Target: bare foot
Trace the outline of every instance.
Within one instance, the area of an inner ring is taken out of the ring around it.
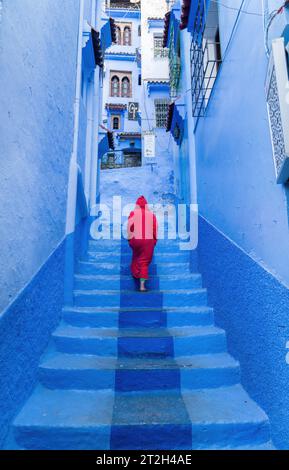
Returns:
[[[146,292],[147,290],[145,286],[145,281],[140,281],[140,292]]]

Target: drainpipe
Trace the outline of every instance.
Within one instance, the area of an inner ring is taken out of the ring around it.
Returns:
[[[67,213],[66,218],[66,236],[74,232],[75,228],[76,212],[77,186],[77,178],[78,172],[77,161],[78,147],[79,125],[80,105],[81,87],[82,55],[82,37],[83,31],[84,9],[84,0],[80,0],[79,28],[78,35],[77,67],[76,74],[76,86],[74,106],[74,120],[73,143],[72,155],[71,156],[69,172],[68,191]]]
[[[99,75],[100,71],[97,65],[94,74],[94,84],[92,96],[93,103],[92,104],[92,137],[91,154],[90,177],[90,195],[89,193],[90,203],[91,207],[93,207],[96,201],[96,195],[97,187],[96,189],[97,171],[97,160],[98,140],[99,108],[100,99],[99,80]],[[96,0],[92,0],[92,24],[96,29]]]
[[[92,0],[91,11],[91,24],[93,27],[94,29],[96,26],[96,0]]]
[[[92,139],[93,137],[92,146],[91,173],[90,176],[90,197],[91,209],[96,204],[99,194],[99,172],[98,149],[98,142],[99,126],[102,109],[102,86],[100,76],[102,72],[100,68],[97,66],[94,72],[94,87],[93,110],[93,130]],[[101,21],[99,17],[99,21],[96,26],[100,31]],[[110,6],[108,3],[108,7]]]
[[[89,207],[91,204],[91,184],[92,178],[91,174],[92,170],[93,154],[94,148],[93,150],[95,135],[95,115],[94,111],[95,105],[95,92],[96,84],[95,80],[96,76],[94,70],[89,80],[88,86],[87,97],[87,121],[86,144],[86,150],[85,173],[85,192]],[[91,7],[91,11],[90,24],[92,28],[96,29],[96,0],[92,0]]]
[[[80,103],[81,89],[82,53],[82,42],[84,11],[84,0],[80,0],[78,42],[77,57],[76,80],[76,84],[74,106],[74,120],[73,145],[69,168],[68,191],[67,202],[66,225],[65,233],[66,239],[65,250],[64,299],[65,305],[72,305],[73,303],[74,260],[74,253],[75,249],[74,236],[76,221],[77,189],[78,179],[78,169],[77,160],[78,148],[79,126]]]
[[[99,190],[99,180],[98,147],[99,120],[99,118],[101,107],[101,100],[100,98],[102,91],[100,88],[100,70],[97,65],[94,75],[94,107],[93,112],[94,112],[93,135],[92,151],[91,174],[90,195],[91,207],[95,206]]]

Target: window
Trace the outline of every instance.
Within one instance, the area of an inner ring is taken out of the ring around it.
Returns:
[[[123,36],[123,45],[130,46],[131,44],[131,28],[128,26],[127,25],[124,29]]]
[[[112,116],[112,129],[115,130],[119,130],[120,128],[120,117],[119,115],[117,115]]]
[[[139,25],[138,28],[138,36],[141,37],[141,25]]]
[[[141,86],[142,84],[142,76],[140,73],[138,76],[138,85]]]
[[[123,98],[131,97],[132,93],[132,72],[130,71],[118,71],[114,70],[116,71],[110,71],[110,78],[111,96],[114,97],[125,97]]]
[[[120,95],[120,82],[118,77],[117,76],[113,76],[111,80],[111,96],[114,97],[119,97]]]
[[[192,35],[191,52],[192,97],[193,111],[193,116],[198,118],[204,116],[217,76],[222,60],[222,50],[220,41],[218,8],[216,4],[210,4],[207,14],[204,14],[205,10],[205,5],[199,10],[195,23],[195,28]]]
[[[121,29],[118,25],[116,28],[116,32],[117,38],[116,44],[121,45],[122,34],[121,33]]]
[[[122,80],[122,94],[121,92],[122,97],[129,97],[131,96],[130,87],[130,81],[128,77],[124,77]]]
[[[166,124],[168,111],[169,101],[168,99],[156,99],[155,102],[155,109],[156,127],[159,128],[166,128]]]
[[[132,23],[122,22],[117,22],[116,25],[117,39],[116,44],[119,45],[130,46],[132,41]]]
[[[163,36],[161,35],[155,35],[154,38],[154,58],[163,58],[168,57],[168,50],[165,48],[163,48]]]

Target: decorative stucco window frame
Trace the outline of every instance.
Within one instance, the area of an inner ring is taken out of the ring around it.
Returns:
[[[273,153],[273,158],[275,170],[276,180],[278,184],[286,183],[289,178],[289,84],[287,59],[284,38],[280,37],[272,41],[272,47],[271,54],[268,66],[265,88],[270,129]]]
[[[127,47],[132,46],[133,36],[133,24],[130,22],[124,22],[118,21],[114,24],[117,26],[115,27],[120,29],[120,33],[121,39],[120,43],[117,42],[117,45],[122,45],[123,47]],[[126,28],[129,28],[130,32],[130,39],[129,44],[124,44],[124,36]]]
[[[124,129],[124,124],[125,116],[127,112],[127,105],[126,105],[119,103],[107,103],[106,105],[106,109],[108,121],[110,123],[111,129],[112,131],[117,132],[117,131],[113,129],[112,122],[114,117],[116,117],[116,116],[120,118],[120,126],[118,130],[118,132],[122,132]]]
[[[113,98],[121,98],[125,99],[132,98],[133,84],[133,78],[132,71],[125,71],[111,70],[110,73],[110,96]],[[112,79],[116,76],[119,80],[119,94],[118,96],[112,95]],[[126,96],[122,96],[122,84],[124,79],[126,79],[126,77],[129,81],[129,94]]]

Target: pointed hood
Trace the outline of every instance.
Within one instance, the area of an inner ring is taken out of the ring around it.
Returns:
[[[148,204],[148,203],[144,196],[140,196],[137,200],[136,202],[136,206],[138,206],[142,209],[146,209],[145,208]]]

